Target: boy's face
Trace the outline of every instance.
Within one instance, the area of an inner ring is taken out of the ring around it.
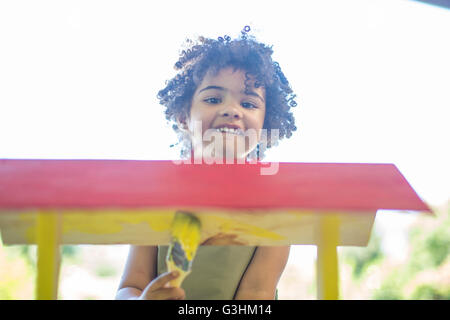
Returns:
[[[254,88],[254,78],[250,77],[248,82],[250,94],[245,94],[245,71],[237,69],[234,73],[232,67],[223,69],[215,76],[208,72],[194,93],[191,104],[190,117],[186,123],[191,136],[193,149],[209,147],[209,151],[215,138],[205,139],[207,131],[214,137],[222,137],[222,149],[213,151],[213,156],[219,158],[227,158],[227,144],[228,146],[228,157],[239,158],[244,158],[256,147],[261,135],[266,111],[265,92],[263,87]],[[194,127],[200,123],[203,137],[195,134]],[[236,128],[236,132],[226,128],[224,133],[223,127]],[[253,140],[249,138],[248,133],[255,133]],[[219,145],[215,142],[214,146]]]

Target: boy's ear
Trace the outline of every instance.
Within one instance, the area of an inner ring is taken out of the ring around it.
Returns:
[[[184,131],[188,131],[188,128],[187,121],[184,117],[180,117],[179,119],[178,117],[177,123],[180,130]]]

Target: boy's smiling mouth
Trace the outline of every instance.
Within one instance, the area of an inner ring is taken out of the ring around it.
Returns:
[[[229,133],[239,135],[244,135],[244,130],[237,125],[233,124],[222,124],[224,125],[220,125],[214,128],[215,129],[220,132],[225,133]]]

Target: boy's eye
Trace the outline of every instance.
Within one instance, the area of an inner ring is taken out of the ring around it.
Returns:
[[[203,100],[208,103],[215,104],[220,103],[220,98],[208,98]]]
[[[257,108],[257,106],[255,104],[247,102],[243,102],[245,103],[242,103],[242,106],[245,108],[254,109],[252,108]]]
[[[212,98],[207,98],[202,101],[204,101],[210,104],[217,104],[221,103],[222,99],[221,98],[211,97]],[[242,106],[247,109],[254,109],[258,108],[257,105],[249,102],[246,102],[242,103]]]

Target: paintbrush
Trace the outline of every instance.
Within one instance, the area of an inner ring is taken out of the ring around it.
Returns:
[[[201,224],[199,219],[193,214],[189,212],[177,211],[172,222],[171,229],[171,243],[170,243],[166,258],[167,267],[169,272],[177,270],[181,275],[169,283],[175,287],[180,287],[185,278],[191,271],[192,265],[201,237]]]

